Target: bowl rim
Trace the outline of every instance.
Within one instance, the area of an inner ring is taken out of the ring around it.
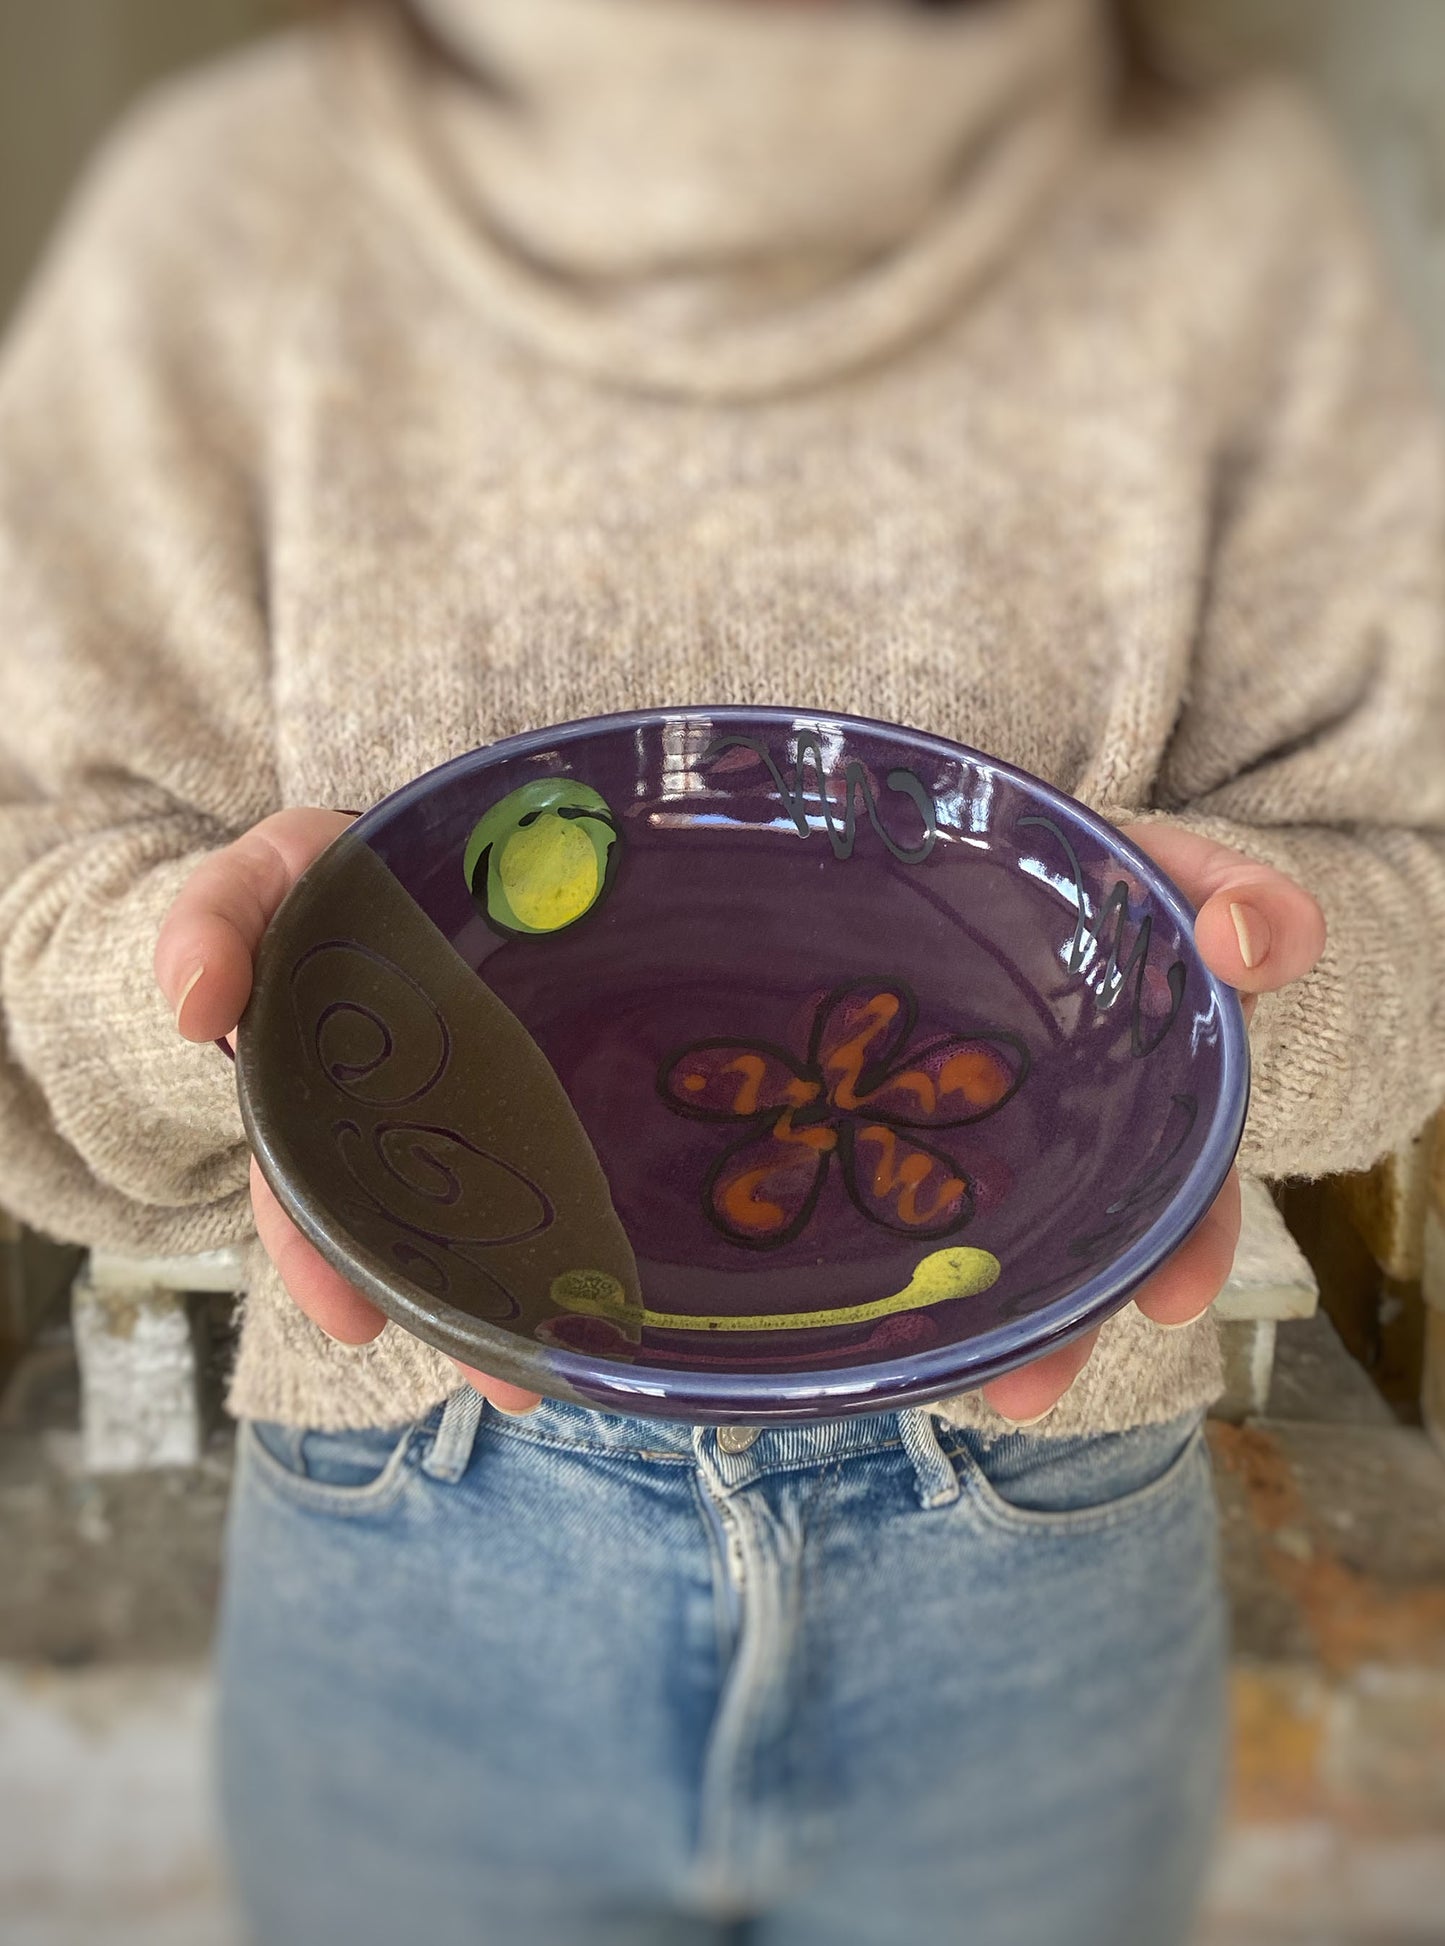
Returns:
[[[612,712],[530,730],[468,749],[415,777],[368,808],[307,868],[268,927],[258,959],[252,1002],[262,992],[273,939],[284,937],[284,907],[340,843],[368,835],[449,777],[574,744],[596,734],[695,722],[711,726],[828,727],[889,737],[944,759],[982,765],[1008,779],[1085,831],[1127,864],[1178,924],[1216,1006],[1221,1032],[1221,1083],[1203,1146],[1178,1191],[1134,1242],[1048,1305],[969,1339],[850,1366],[748,1372],[632,1364],[531,1341],[425,1294],[413,1296],[357,1260],[340,1222],[329,1222],[292,1187],[253,1101],[256,1056],[242,1022],[236,1048],[236,1081],[245,1131],[263,1174],[282,1206],[329,1263],[396,1322],[451,1355],[483,1369],[490,1346],[507,1368],[508,1378],[554,1395],[559,1380],[574,1401],[621,1412],[683,1416],[698,1424],[795,1421],[918,1404],[970,1390],[1066,1344],[1113,1314],[1190,1235],[1222,1190],[1242,1138],[1250,1093],[1250,1044],[1239,994],[1210,970],[1193,945],[1194,910],[1167,874],[1096,811],[1017,765],[933,732],[826,708],[695,704]]]

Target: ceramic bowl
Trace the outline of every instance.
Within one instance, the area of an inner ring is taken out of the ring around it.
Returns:
[[[238,1043],[238,1085],[250,1141],[277,1196],[328,1259],[405,1329],[469,1364],[556,1398],[703,1423],[793,1420],[896,1407],[968,1389],[1069,1339],[1113,1312],[1187,1235],[1221,1187],[1241,1134],[1248,1089],[1247,1041],[1239,1001],[1198,959],[1188,905],[1150,861],[1086,808],[1018,769],[946,740],[865,720],[778,710],[711,708],[631,714],[551,728],[470,752],[407,785],[361,817],[301,878],[268,931]]]

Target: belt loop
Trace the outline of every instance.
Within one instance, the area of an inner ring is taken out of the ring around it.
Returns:
[[[435,1435],[421,1465],[428,1476],[441,1481],[454,1483],[462,1478],[470,1461],[483,1409],[483,1397],[469,1385],[465,1384],[446,1400]]]
[[[925,1509],[933,1510],[950,1504],[959,1498],[962,1490],[954,1463],[941,1446],[934,1416],[925,1409],[905,1409],[897,1414],[902,1443],[913,1465],[920,1502]]]

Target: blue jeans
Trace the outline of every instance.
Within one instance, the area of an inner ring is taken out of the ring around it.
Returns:
[[[990,1444],[911,1410],[736,1436],[551,1403],[513,1420],[464,1391],[418,1427],[337,1435],[247,1426],[232,1516],[220,1652],[223,1789],[235,1872],[260,1946],[923,1946],[1177,1946],[1188,1938],[1214,1824],[1223,1736],[1223,1632],[1208,1459],[1195,1421],[1065,1442],[1018,1434]]]

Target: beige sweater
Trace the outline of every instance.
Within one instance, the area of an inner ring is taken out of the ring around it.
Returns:
[[[0,1197],[44,1229],[122,1249],[195,1250],[248,1237],[242,1133],[227,1063],[178,1039],[149,972],[157,923],[196,859],[281,804],[363,805],[464,747],[546,722],[637,705],[736,700],[834,708],[916,723],[1019,762],[1113,815],[1171,815],[1296,874],[1325,904],[1331,943],[1316,974],[1258,1009],[1247,1165],[1270,1175],[1359,1167],[1417,1126],[1445,1091],[1440,438],[1352,201],[1308,114],[1280,88],[1257,83],[1130,121],[1113,116],[1103,29],[1090,0],[1033,0],[939,12],[884,6],[764,9],[729,0],[428,0],[425,43],[365,14],[281,39],[144,104],[93,169],[11,335],[0,372]],[[232,1397],[240,1411],[329,1426],[405,1419],[455,1387],[452,1367],[393,1327],[361,1350],[326,1342],[258,1265]],[[1127,1311],[1047,1430],[1124,1426],[1201,1404],[1218,1385],[1212,1326],[1162,1334]]]

